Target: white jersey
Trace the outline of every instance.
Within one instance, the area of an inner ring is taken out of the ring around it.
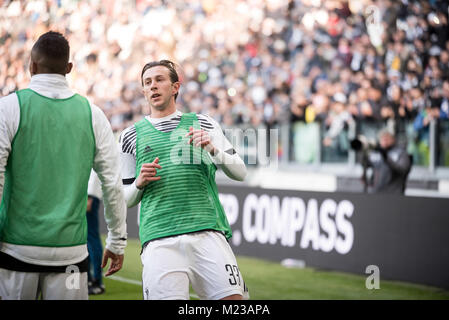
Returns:
[[[102,198],[102,196],[101,183],[97,175],[93,169],[89,178],[88,187],[88,195],[91,196],[98,198],[100,201]]]
[[[109,229],[106,245],[107,249],[117,254],[123,254],[126,243],[126,208],[121,187],[121,179],[119,170],[119,161],[116,150],[117,145],[108,120],[99,107],[90,103],[92,114],[92,125],[96,143],[96,148],[93,166],[103,184],[103,191],[105,211],[105,218]],[[88,256],[87,245],[82,245],[70,247],[40,247],[9,244],[0,242],[0,251],[5,253],[21,261],[31,264],[49,266],[58,266],[74,264],[83,260]],[[13,139],[18,129],[20,120],[20,108],[17,95],[14,93],[0,99],[0,200],[3,192],[5,170]],[[29,88],[39,94],[51,98],[64,99],[75,95],[70,89],[64,76],[56,74],[39,74],[32,77]]]

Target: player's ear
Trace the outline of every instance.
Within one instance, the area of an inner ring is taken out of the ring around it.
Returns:
[[[175,82],[171,85],[173,85],[173,89],[174,89],[172,93],[174,95],[178,93],[179,91],[180,86],[180,82],[178,81],[176,82]]]
[[[31,75],[32,76],[36,74],[37,72],[37,64],[32,60],[30,60],[29,71]]]
[[[73,63],[69,62],[67,65],[66,70],[66,74],[70,73],[73,67]]]

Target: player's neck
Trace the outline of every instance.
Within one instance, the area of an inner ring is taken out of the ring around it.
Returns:
[[[176,112],[177,111],[175,102],[173,103],[168,106],[169,107],[162,109],[164,110],[159,110],[155,108],[151,108],[151,113],[150,117],[153,118],[163,118],[168,116]]]

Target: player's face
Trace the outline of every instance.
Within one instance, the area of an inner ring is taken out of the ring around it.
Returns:
[[[155,66],[146,70],[142,77],[143,81],[143,92],[145,96],[151,107],[161,111],[165,109],[169,106],[173,99],[174,103],[174,96],[177,92],[179,88],[179,82],[173,83],[171,82],[169,74],[169,70],[163,66]]]

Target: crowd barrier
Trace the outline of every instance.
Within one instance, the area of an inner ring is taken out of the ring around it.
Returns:
[[[229,186],[219,186],[220,198],[226,212],[233,231],[230,243],[236,255],[250,256],[279,262],[288,261],[318,269],[340,271],[364,275],[373,266],[378,268],[380,279],[403,281],[434,286],[449,289],[449,199],[412,197],[392,195],[373,195],[353,193],[308,192]],[[137,207],[128,209],[128,233],[130,238],[138,238],[138,226]],[[103,219],[101,231],[106,232]]]

